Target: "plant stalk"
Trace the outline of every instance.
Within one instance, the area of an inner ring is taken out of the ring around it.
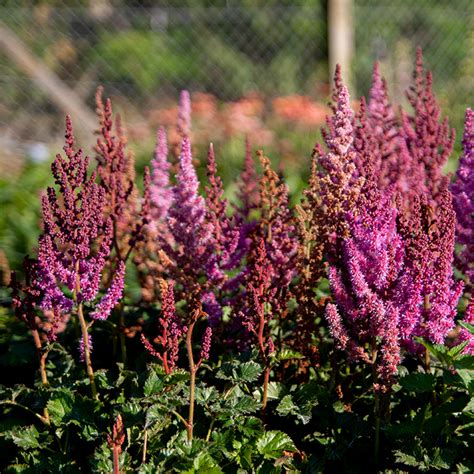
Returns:
[[[84,356],[86,367],[86,371],[90,381],[92,396],[94,399],[98,399],[98,395],[96,386],[95,382],[94,373],[91,361],[89,340],[88,333],[88,328],[84,317],[83,310],[82,302],[79,302],[77,312],[81,330],[84,346]],[[80,291],[79,266],[79,262],[76,262],[76,286],[74,292],[73,298],[77,303],[77,298]]]
[[[187,438],[188,442],[191,442],[193,438],[194,409],[195,399],[195,392],[196,376],[197,368],[194,359],[192,348],[192,335],[195,324],[195,320],[189,325],[186,337],[186,342],[189,365],[190,377],[189,409],[188,419],[187,424]]]
[[[118,446],[114,446],[113,449],[113,473],[116,474],[120,474],[120,458],[119,460],[120,449]]]
[[[267,405],[268,395],[268,389],[270,374],[271,369],[268,365],[265,367],[264,376],[263,390],[262,399],[262,413],[264,413]]]
[[[148,437],[148,432],[147,428],[145,428],[144,433],[143,451],[142,456],[142,464],[145,464],[146,462],[147,451]]]
[[[37,328],[31,330],[37,354],[39,361],[39,367],[41,379],[43,386],[47,387],[49,384],[47,377],[46,369],[46,365],[47,351],[43,349],[40,337]],[[49,413],[47,407],[44,407],[43,412],[43,416],[49,425]]]

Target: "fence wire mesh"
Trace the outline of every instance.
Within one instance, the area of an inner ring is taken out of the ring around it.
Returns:
[[[147,122],[153,110],[175,101],[179,90],[185,88],[195,92],[205,92],[224,102],[235,101],[255,91],[268,100],[292,94],[301,94],[324,103],[328,93],[327,1],[318,0],[291,2],[226,2],[210,8],[205,0],[192,2],[185,6],[170,6],[170,2],[84,1],[11,2],[4,0],[0,8],[1,22],[41,65],[56,76],[85,108],[93,113],[93,96],[97,86],[104,83],[107,94],[113,97],[118,107],[126,111],[128,124]],[[354,81],[353,90],[358,95],[367,92],[373,60],[380,60],[396,101],[403,101],[403,91],[410,81],[416,45],[423,46],[428,67],[434,71],[435,87],[449,115],[459,124],[465,107],[472,104],[474,88],[474,2],[470,0],[353,0],[354,54],[352,64]],[[38,143],[49,143],[61,134],[64,112],[11,57],[0,50],[0,131],[3,156],[9,149],[38,151]]]

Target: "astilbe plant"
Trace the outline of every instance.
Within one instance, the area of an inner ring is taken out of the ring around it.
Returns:
[[[460,245],[461,249],[456,257],[455,263],[460,271],[462,271],[466,279],[466,285],[470,298],[470,302],[466,310],[464,321],[471,324],[474,324],[474,296],[473,292],[474,280],[474,163],[474,113],[472,109],[468,108],[466,112],[463,138],[462,140],[463,150],[455,180],[451,187],[453,195],[453,203],[457,218],[456,235],[456,242]],[[461,340],[466,340],[470,341],[466,349],[467,352],[474,353],[474,338],[467,330],[463,328],[460,334]]]
[[[227,198],[220,175],[220,151],[211,144],[207,152],[206,181],[202,195],[191,144],[191,105],[189,92],[181,92],[176,132],[159,128],[151,170],[145,169],[143,199],[139,198],[133,166],[119,118],[113,119],[111,101],[103,102],[100,89],[96,98],[100,125],[96,149],[96,171],[89,172],[90,161],[76,146],[69,117],[66,122],[66,145],[51,165],[55,183],[42,198],[43,226],[36,259],[25,259],[24,281],[15,273],[11,281],[13,309],[34,337],[43,391],[53,390],[39,419],[57,437],[64,457],[69,453],[62,429],[79,428],[74,417],[82,405],[93,408],[91,418],[105,402],[122,408],[101,448],[110,466],[107,444],[113,452],[113,470],[118,473],[139,446],[143,469],[182,468],[175,455],[192,459],[186,469],[211,470],[218,463],[249,470],[258,455],[265,459],[255,470],[268,468],[267,457],[296,469],[319,457],[333,470],[336,444],[345,455],[352,443],[363,446],[365,433],[344,440],[345,423],[370,434],[371,412],[375,414],[375,463],[379,469],[382,432],[390,443],[394,433],[416,423],[411,417],[424,392],[432,394],[430,411],[423,408],[422,424],[430,417],[438,423],[448,392],[435,396],[434,390],[444,379],[425,347],[436,348],[440,364],[448,361],[450,378],[471,359],[459,359],[474,351],[469,327],[474,321],[472,291],[474,114],[467,110],[460,167],[452,187],[441,171],[452,149],[454,135],[442,115],[418,51],[414,84],[408,95],[414,114],[397,114],[389,99],[386,84],[375,64],[368,101],[362,98],[355,113],[338,67],[335,76],[331,110],[323,132],[324,146],[314,146],[309,182],[298,205],[291,205],[289,187],[262,151],[257,152],[259,173],[247,139],[243,170],[237,181],[236,201]],[[108,368],[100,371],[100,388],[107,392],[99,402],[80,395],[74,400],[76,385],[55,386],[45,361],[71,316],[78,319],[81,332],[80,357],[84,360],[94,399],[98,398],[91,358],[91,325],[108,319],[123,297],[126,262],[131,256],[136,265],[142,298],[119,306],[120,323],[103,325],[123,332],[128,319],[137,318],[141,344],[127,344],[147,356],[132,361],[137,366],[154,359],[162,368],[151,363],[141,399],[136,385],[141,381],[124,356],[115,387],[110,381]],[[453,263],[463,275],[467,287],[463,330],[453,333],[463,284],[454,280]],[[264,429],[291,416],[298,421],[287,430],[298,438],[298,449],[284,433]],[[214,372],[206,369],[212,350],[223,349]],[[415,387],[416,399],[403,400],[410,390],[410,377],[430,387]],[[443,351],[441,345],[454,338],[466,345]],[[284,394],[276,406],[271,388]],[[307,461],[305,451],[316,446],[313,459]],[[399,457],[386,463],[391,468],[400,466]],[[193,438],[208,428],[206,440]],[[468,402],[464,391],[454,403]]]
[[[421,48],[418,48],[414,76],[414,84],[407,93],[407,97],[413,109],[413,117],[403,112],[401,133],[407,144],[410,153],[414,161],[423,166],[424,178],[420,185],[425,185],[434,200],[441,190],[446,179],[442,174],[442,169],[452,151],[456,134],[449,126],[447,118],[440,122],[441,113],[440,108],[433,91],[433,84],[432,73],[429,71],[425,73]]]
[[[84,314],[84,304],[95,302],[100,288],[102,272],[110,253],[113,233],[111,218],[104,218],[105,202],[105,192],[103,187],[96,183],[96,176],[95,172],[89,176],[87,170],[89,159],[83,155],[82,150],[76,151],[71,121],[67,117],[66,124],[66,144],[64,148],[66,159],[58,154],[52,165],[52,171],[59,193],[51,186],[42,200],[44,231],[39,240],[38,257],[39,276],[37,282],[43,293],[41,305],[43,310],[52,310],[58,320],[75,308],[81,329],[80,353],[85,362],[94,397],[97,396],[91,360],[91,341],[88,331],[91,323],[87,323]],[[105,320],[122,296],[124,281],[125,263],[120,260],[117,265],[109,288],[90,315],[93,320]],[[50,334],[50,339],[55,339],[54,329]]]

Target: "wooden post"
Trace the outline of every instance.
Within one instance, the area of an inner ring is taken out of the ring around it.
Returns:
[[[75,128],[83,132],[85,136],[89,135],[97,126],[95,114],[85,105],[76,92],[66,85],[61,79],[33,54],[20,38],[13,32],[0,20],[0,47],[5,53],[15,64],[20,69],[39,87],[56,106],[66,114],[71,115],[74,121]]]
[[[329,57],[329,64],[330,84],[332,84],[336,64],[340,64],[344,82],[350,92],[353,92],[352,86],[351,67],[352,58],[354,47],[353,20],[353,0],[328,0],[328,35]]]

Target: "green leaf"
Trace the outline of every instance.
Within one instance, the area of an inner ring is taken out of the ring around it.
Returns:
[[[394,452],[395,456],[395,461],[402,464],[413,467],[420,467],[420,464],[416,458],[412,455],[404,453],[398,450]]]
[[[284,348],[286,349],[282,349],[276,356],[275,359],[278,361],[290,360],[295,359],[302,359],[303,355],[300,353],[296,351],[289,349]]]
[[[262,371],[261,366],[254,361],[250,361],[244,363],[239,366],[236,372],[236,380],[244,382],[252,382],[258,379]]]
[[[282,416],[286,416],[291,415],[295,416],[304,424],[308,423],[311,418],[311,406],[307,404],[301,407],[295,404],[292,395],[285,395],[279,404],[277,408],[277,412]]]
[[[205,387],[199,386],[201,387],[196,387],[195,398],[197,403],[201,405],[205,405],[218,399],[218,393],[215,387]]]
[[[22,427],[17,429],[10,432],[9,436],[16,445],[23,449],[39,448],[40,444],[38,440],[39,433],[34,425],[30,425],[32,426]]]
[[[158,393],[162,391],[164,386],[164,382],[162,378],[158,376],[157,372],[152,371],[145,382],[144,387],[144,394],[146,397],[151,396]]]
[[[65,418],[69,417],[72,411],[74,403],[74,397],[72,392],[68,389],[61,389],[60,391],[54,392],[51,398],[47,403],[47,407],[52,423],[58,426],[62,423]]]
[[[406,390],[410,392],[420,393],[433,391],[435,387],[436,383],[436,379],[434,375],[420,372],[421,373],[413,373],[401,378],[399,381],[400,385]]]
[[[275,459],[283,455],[283,451],[297,452],[296,448],[290,437],[286,434],[280,431],[268,431],[258,440],[256,446],[259,453],[263,455],[267,459]]]
[[[474,372],[473,370],[465,369],[457,369],[456,371],[457,373],[461,379],[465,387],[470,393],[474,393]]]
[[[474,325],[466,322],[464,321],[459,321],[459,325],[466,329],[467,330],[473,335],[474,335]]]
[[[454,359],[455,359],[460,355],[461,355],[469,343],[469,341],[465,341],[460,344],[456,345],[449,349],[448,354],[448,355]]]

